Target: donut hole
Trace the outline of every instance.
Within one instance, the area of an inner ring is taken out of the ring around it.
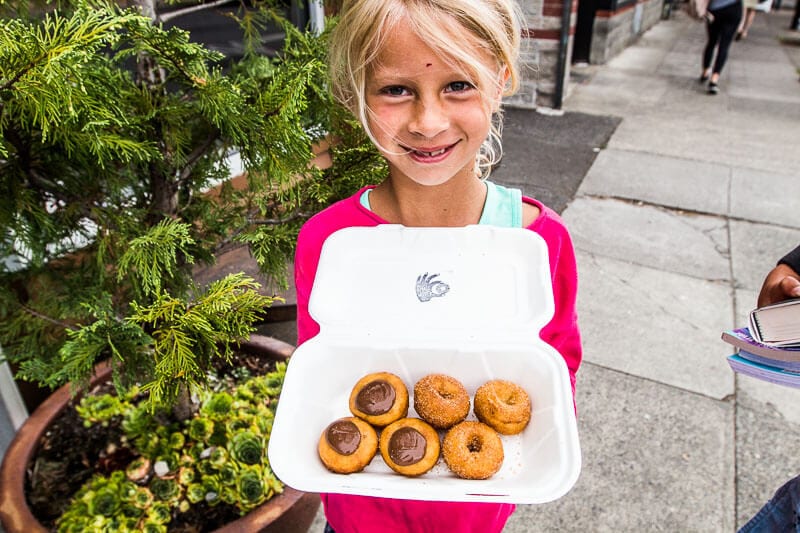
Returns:
[[[481,453],[483,446],[483,442],[481,438],[477,435],[473,435],[467,442],[467,448],[470,453]]]
[[[505,404],[512,406],[518,404],[520,399],[518,394],[516,392],[512,392],[505,400]]]

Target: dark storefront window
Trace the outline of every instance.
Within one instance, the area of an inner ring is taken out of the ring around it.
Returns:
[[[238,0],[233,0],[226,4],[203,10],[190,13],[171,19],[165,23],[165,27],[178,27],[190,32],[191,40],[203,44],[209,48],[219,52],[232,59],[236,59],[242,56],[242,33],[236,21],[229,16],[249,7]],[[307,28],[310,22],[310,11],[307,3],[303,0],[298,1],[282,0],[278,4],[282,10],[284,16],[299,28]],[[274,57],[282,47],[285,37],[283,31],[276,26],[265,28],[262,33],[262,53]]]

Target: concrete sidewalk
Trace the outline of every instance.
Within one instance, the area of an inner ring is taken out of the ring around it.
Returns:
[[[585,362],[578,375],[577,398],[583,458],[583,472],[573,491],[559,501],[543,506],[520,507],[506,529],[510,532],[559,531],[667,531],[732,532],[745,523],[783,482],[800,473],[800,457],[795,450],[800,437],[800,391],[734,375],[724,359],[733,351],[719,339],[722,330],[745,324],[745,314],[754,306],[762,279],[778,258],[800,242],[800,84],[798,78],[800,48],[781,45],[775,37],[789,27],[790,8],[758,17],[747,40],[733,43],[717,96],[708,95],[698,81],[705,28],[682,14],[656,25],[636,44],[603,67],[588,67],[564,104],[567,111],[617,116],[623,119],[563,213],[579,255],[579,318],[584,338]]]

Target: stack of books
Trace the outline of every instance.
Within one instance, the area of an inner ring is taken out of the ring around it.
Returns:
[[[735,329],[723,332],[722,340],[736,348],[738,352],[728,357],[729,366],[736,372],[781,385],[800,388],[800,298],[756,309],[750,313],[750,327]]]

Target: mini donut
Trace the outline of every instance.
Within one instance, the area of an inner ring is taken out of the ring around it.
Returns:
[[[380,437],[380,449],[381,455],[388,466],[397,473],[412,477],[421,475],[429,471],[438,461],[440,454],[440,445],[439,436],[435,429],[421,419],[413,418],[404,418],[394,422],[382,430]]]
[[[516,384],[505,380],[492,380],[479,387],[475,394],[474,403],[474,412],[478,420],[488,425],[501,434],[512,435],[519,433],[527,426],[531,417],[531,401],[529,396],[523,388]]]
[[[370,463],[377,451],[378,441],[377,434],[374,428],[362,420],[356,417],[345,417],[337,420],[328,425],[321,435],[318,445],[318,454],[325,467],[332,472],[346,474],[360,471]]]
[[[473,421],[464,421],[451,428],[445,435],[442,447],[444,460],[450,470],[459,477],[465,479],[486,479],[492,476],[501,468],[504,458],[504,452],[501,440],[496,431],[481,422]]]
[[[349,400],[349,407],[352,414],[377,427],[383,427],[401,418],[407,416],[409,404],[408,390],[402,380],[396,375],[386,372],[370,373],[361,378],[352,389]]]
[[[470,398],[464,386],[455,378],[442,374],[428,374],[414,384],[414,408],[420,417],[437,429],[445,429],[449,428],[465,419],[469,412],[470,406]]]

